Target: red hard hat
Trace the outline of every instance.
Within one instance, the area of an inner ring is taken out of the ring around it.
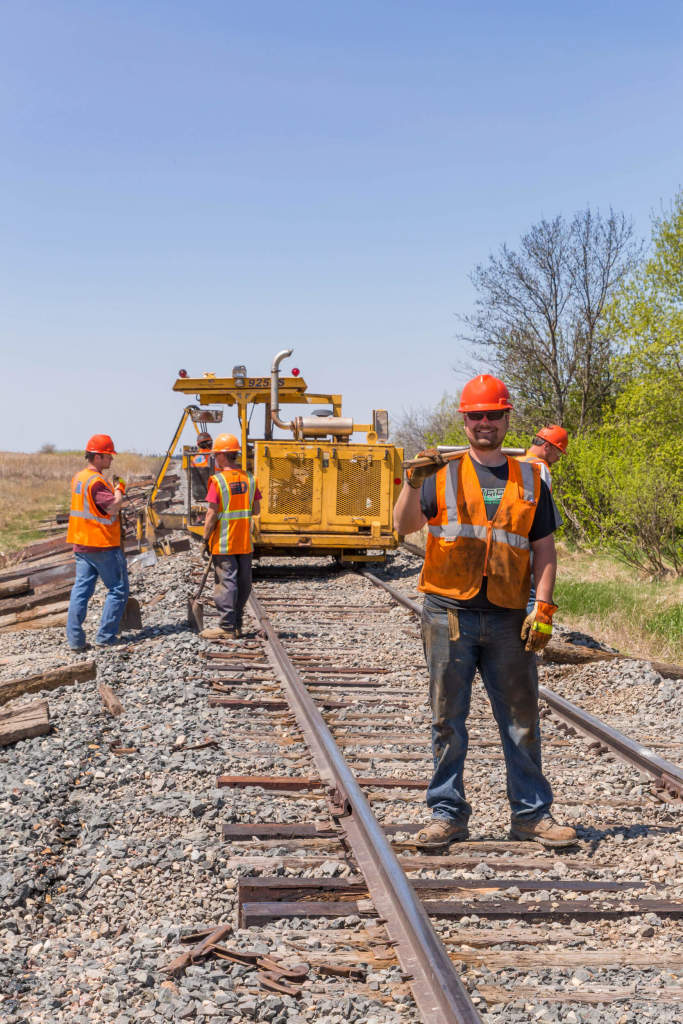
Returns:
[[[85,451],[90,453],[99,454],[117,454],[115,450],[114,443],[111,437],[105,434],[94,434],[88,441],[86,445]]]
[[[240,445],[238,440],[233,434],[224,433],[217,436],[214,443],[212,451],[215,453],[221,452],[228,453],[240,452]]]
[[[508,390],[505,384],[499,379],[487,374],[483,374],[467,382],[462,389],[459,411],[464,412],[496,410],[501,409],[512,409]]]
[[[566,453],[568,442],[568,434],[566,430],[558,425],[549,425],[542,428],[537,432],[536,436],[548,442],[558,448],[562,453]]]
[[[200,432],[197,437],[197,446],[204,449],[211,449],[213,442],[211,436],[208,432]]]

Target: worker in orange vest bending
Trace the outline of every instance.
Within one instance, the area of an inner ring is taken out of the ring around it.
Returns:
[[[517,457],[520,462],[531,462],[539,465],[542,480],[547,484],[548,488],[552,491],[552,481],[550,469],[566,452],[568,443],[568,432],[559,425],[549,425],[540,429],[534,437],[532,444],[525,454]]]
[[[251,590],[252,580],[252,559],[251,522],[254,515],[259,515],[261,494],[254,476],[239,466],[240,447],[237,438],[230,434],[221,434],[216,439],[213,449],[218,472],[210,478],[206,499],[209,505],[205,520],[203,534],[206,552],[213,558],[216,584],[214,598],[219,615],[219,626],[204,629],[200,635],[207,639],[238,639],[241,635],[243,612]]]
[[[552,481],[550,469],[566,452],[568,441],[567,431],[559,425],[550,425],[542,428],[536,434],[530,447],[523,456],[516,456],[519,462],[529,462],[538,465],[542,478],[552,493]],[[527,605],[527,612],[531,612],[536,601],[536,590],[535,579],[532,566],[532,571],[529,597]],[[556,522],[556,529],[562,525],[562,520],[558,511]]]
[[[410,470],[394,509],[394,526],[401,535],[429,526],[425,558],[418,587],[425,595],[422,616],[422,637],[430,675],[434,772],[426,793],[433,820],[415,836],[418,847],[435,851],[467,837],[471,807],[466,800],[463,777],[468,743],[467,723],[473,678],[479,669],[499,730],[506,766],[512,839],[536,841],[548,847],[564,847],[576,842],[575,829],[559,825],[549,813],[553,798],[550,785],[542,772],[536,652],[544,647],[552,635],[553,597],[556,563],[553,535],[556,514],[551,496],[537,466],[506,457],[501,450],[512,407],[505,383],[489,375],[481,375],[464,385],[460,405],[470,449],[447,461],[435,448],[421,454],[429,457],[429,464]],[[525,612],[529,592],[531,551],[537,574],[538,599],[530,615]]]
[[[111,437],[105,434],[95,434],[88,440],[85,453],[87,466],[73,477],[71,484],[71,507],[66,541],[72,543],[76,562],[76,579],[71,592],[67,621],[67,642],[73,651],[84,651],[87,646],[83,625],[87,612],[88,603],[99,576],[108,591],[95,641],[96,645],[102,647],[115,644],[129,592],[126,560],[121,544],[120,510],[124,502],[125,484],[121,480],[114,486],[103,477],[102,471],[108,469],[116,452]]]

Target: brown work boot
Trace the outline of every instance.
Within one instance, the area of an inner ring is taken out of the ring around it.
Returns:
[[[221,639],[232,640],[236,639],[236,631],[233,629],[227,629],[219,626],[206,628],[198,635],[204,639],[213,640],[217,640]]]
[[[450,821],[438,818],[434,818],[431,822],[417,833],[415,839],[415,844],[418,848],[426,850],[437,850],[447,848],[451,843],[468,839],[469,831],[466,824],[462,822]]]
[[[513,840],[534,841],[546,847],[553,848],[560,848],[575,845],[578,841],[577,833],[573,827],[559,825],[550,814],[545,814],[540,818],[529,821],[518,819],[512,821],[509,836]]]

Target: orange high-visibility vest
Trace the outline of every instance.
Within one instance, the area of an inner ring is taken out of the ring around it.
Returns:
[[[120,546],[121,541],[120,522],[118,513],[111,516],[103,515],[94,503],[91,492],[94,482],[101,482],[114,494],[114,489],[99,472],[90,466],[75,474],[71,483],[71,508],[66,541],[79,545],[107,548]]]
[[[209,485],[214,482],[219,498],[219,519],[212,533],[209,541],[212,554],[244,554],[252,552],[251,532],[250,528],[256,485],[255,479],[251,473],[237,468],[220,471],[210,478]]]
[[[541,479],[546,483],[550,490],[552,490],[552,478],[549,464],[540,456],[530,455],[528,451],[524,455],[516,456],[517,461],[524,463],[524,462],[538,465],[540,467]]]
[[[201,468],[207,468],[210,463],[210,455],[202,453],[200,453],[191,456],[190,462],[192,467]]]
[[[425,559],[419,582],[419,590],[458,600],[468,600],[481,590],[484,575],[487,575],[487,595],[492,604],[511,609],[525,608],[530,593],[530,546],[529,537],[540,494],[540,473],[537,466],[508,458],[508,479],[498,508],[492,520],[488,521],[484,500],[476,471],[468,452],[438,470],[436,477],[437,513],[430,519]]]

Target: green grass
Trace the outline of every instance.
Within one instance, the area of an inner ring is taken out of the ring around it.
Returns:
[[[683,637],[683,604],[678,604],[656,613],[646,620],[646,627],[654,634],[665,638],[674,637]]]
[[[561,543],[558,547],[558,573],[554,599],[559,607],[556,620],[563,625],[585,632],[625,653],[652,659],[677,663],[683,662],[683,580],[672,578],[661,581],[645,580],[634,571],[603,554],[570,550]]]
[[[555,591],[555,600],[565,613],[572,615],[584,615],[605,616],[617,612],[631,614],[636,611],[640,602],[635,589],[622,582],[593,582],[564,579],[558,574]]]

